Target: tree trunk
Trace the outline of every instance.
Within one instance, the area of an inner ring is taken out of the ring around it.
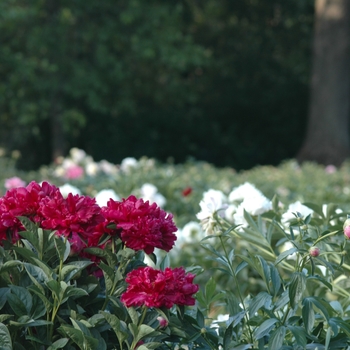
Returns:
[[[338,166],[350,156],[349,127],[350,75],[349,71],[350,59],[350,0],[315,0],[315,27],[313,51],[313,61],[310,103],[307,130],[304,143],[297,156],[298,161],[314,161],[326,165],[332,164]]]

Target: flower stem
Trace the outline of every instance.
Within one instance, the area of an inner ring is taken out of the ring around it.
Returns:
[[[340,230],[335,230],[337,231],[333,231],[325,235],[320,237],[314,242],[313,246],[314,246],[319,242],[327,238],[337,234],[341,232]]]
[[[249,319],[247,314],[247,310],[245,306],[243,297],[240,289],[238,280],[235,272],[231,262],[228,256],[226,248],[222,238],[222,236],[220,236],[220,241],[224,251],[226,259],[229,265],[231,272],[231,274],[233,278],[236,285],[236,289],[243,308],[244,309],[244,313],[246,320],[246,321],[248,328],[250,338],[250,342],[253,343],[253,338],[251,330],[248,324]]]

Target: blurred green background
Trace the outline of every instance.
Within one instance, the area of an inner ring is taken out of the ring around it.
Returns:
[[[122,158],[148,156],[163,161],[183,162],[191,158],[206,161],[218,166],[229,166],[239,170],[262,164],[278,165],[282,160],[294,157],[302,143],[306,128],[311,62],[312,35],[314,18],[314,0],[239,0],[183,0],[175,1],[153,0],[0,0],[0,145],[8,152],[20,150],[18,167],[25,170],[37,168],[68,152],[72,146],[82,148],[96,160],[105,159],[118,164]]]

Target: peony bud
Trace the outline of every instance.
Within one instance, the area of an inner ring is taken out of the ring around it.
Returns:
[[[346,239],[350,239],[350,225],[346,227],[345,226],[344,233]]]
[[[344,233],[346,239],[350,239],[350,216],[348,215],[347,219],[344,223],[343,227]]]
[[[159,322],[160,327],[163,328],[167,327],[168,325],[168,320],[165,318],[160,316],[158,317],[157,318],[157,319]]]
[[[309,252],[310,256],[314,257],[318,257],[320,253],[320,249],[318,247],[314,246],[310,248]]]

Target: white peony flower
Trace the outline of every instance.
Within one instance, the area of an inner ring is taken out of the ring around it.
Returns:
[[[204,238],[204,233],[201,226],[198,222],[192,221],[188,223],[182,228],[182,230],[177,231],[177,243],[181,245],[181,244],[186,243],[197,242]]]
[[[106,206],[108,201],[111,199],[115,200],[116,201],[121,201],[121,199],[116,193],[113,189],[105,189],[100,191],[95,195],[96,202],[100,207],[105,206]]]
[[[206,234],[210,235],[215,233],[216,222],[215,215],[216,214],[222,217],[226,216],[225,215],[225,210],[228,208],[226,196],[221,191],[211,189],[203,194],[203,198],[199,204],[202,210],[196,215],[201,222],[202,227]]]
[[[241,204],[248,213],[252,215],[260,215],[272,209],[272,202],[263,195],[260,193],[257,194],[245,197],[242,203]]]
[[[71,193],[74,195],[79,194],[77,195],[81,195],[81,191],[78,188],[67,183],[59,187],[59,189],[64,198],[66,198],[70,192]]]
[[[74,163],[81,163],[86,157],[86,152],[83,150],[75,147],[71,149],[69,153],[70,153],[70,156]]]
[[[158,191],[157,187],[152,184],[146,183],[144,184],[143,184],[140,190],[141,192],[141,197],[142,197],[144,201],[149,201],[151,204],[155,202],[158,206],[162,208],[166,204],[166,200],[164,196],[162,194],[158,193]]]
[[[120,169],[124,172],[126,172],[126,173],[137,167],[138,167],[139,163],[138,162],[135,158],[131,157],[126,157],[128,158],[123,159],[120,165]]]
[[[197,218],[200,220],[206,219],[207,218],[213,216],[213,214],[217,212],[219,216],[224,216],[225,214],[223,209],[227,209],[228,206],[226,197],[223,193],[222,191],[210,189],[211,190],[209,190],[203,194],[203,198],[199,204],[201,208],[201,211],[197,214]]]
[[[99,167],[101,171],[108,175],[113,175],[117,174],[118,170],[117,166],[105,160],[101,160],[99,163]]]
[[[97,175],[98,171],[99,171],[99,167],[97,163],[95,162],[88,162],[85,166],[85,171],[87,175],[92,177]]]
[[[225,218],[230,222],[234,222],[234,215],[237,211],[237,209],[238,209],[236,205],[232,204],[230,204],[225,211]]]
[[[237,187],[232,190],[228,198],[229,202],[240,201],[241,201],[248,197],[253,197],[257,196],[262,195],[261,191],[260,191],[253,185],[247,182],[244,183],[244,184]]]

